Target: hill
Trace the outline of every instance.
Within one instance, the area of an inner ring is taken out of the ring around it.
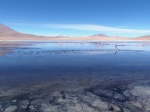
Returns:
[[[13,40],[11,41],[16,40],[21,40],[19,41],[26,40],[33,40],[37,41],[35,40],[42,41],[143,41],[150,40],[150,36],[149,35],[140,37],[133,38],[129,38],[114,36],[110,36],[103,34],[96,34],[91,36],[83,37],[70,37],[61,35],[59,36],[47,36],[49,37],[43,36],[39,36],[31,34],[27,34],[16,31],[2,24],[0,24],[0,40]]]
[[[150,35],[146,35],[144,36],[133,38],[133,40],[146,40],[144,41],[149,40],[150,40]]]

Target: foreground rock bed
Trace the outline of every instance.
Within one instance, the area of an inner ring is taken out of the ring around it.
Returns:
[[[84,90],[79,90],[61,91],[57,91],[53,92],[51,95],[44,95],[46,94],[40,95],[35,95],[31,93],[27,95],[23,95],[18,97],[16,97],[10,100],[0,102],[0,112],[150,112],[150,82],[143,82],[145,83],[131,84],[127,86],[114,86],[108,87],[101,89],[98,85]]]

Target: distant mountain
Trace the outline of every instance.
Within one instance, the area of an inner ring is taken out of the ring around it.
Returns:
[[[150,35],[146,35],[144,36],[133,38],[135,40],[150,40]]]
[[[89,36],[91,37],[110,37],[108,35],[104,34],[95,34],[93,35]]]
[[[16,38],[22,38],[35,37],[41,37],[43,36],[38,36],[31,34],[27,34],[18,32],[0,23],[0,41],[2,37],[3,39],[12,38],[10,39]]]
[[[136,41],[145,41],[150,40],[150,35],[140,37],[132,38],[127,38],[115,36],[110,36],[103,34],[96,34],[91,36],[83,37],[70,37],[62,35],[57,36],[53,37],[55,36],[47,36],[49,37],[43,36],[39,36],[31,34],[27,34],[18,32],[2,24],[0,24],[0,41],[3,40],[32,40],[47,41],[131,41],[129,40]]]
[[[0,35],[6,35],[13,34],[17,34],[19,33],[14,30],[2,24],[0,24]]]

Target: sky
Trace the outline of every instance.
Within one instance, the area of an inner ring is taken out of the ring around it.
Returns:
[[[25,33],[29,33],[39,35],[47,35],[45,36],[54,35],[58,35],[79,36],[87,36],[95,34],[106,34],[112,36],[135,37],[137,36],[150,35],[150,0],[0,0],[0,23],[4,24],[18,31]]]

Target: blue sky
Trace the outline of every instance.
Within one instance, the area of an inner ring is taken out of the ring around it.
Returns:
[[[130,36],[130,37],[134,36],[149,35],[150,33],[150,0],[0,0],[0,23],[7,25],[16,30],[22,32],[35,34],[40,35],[59,35],[80,36],[84,36],[91,35],[99,33],[102,33],[114,36]]]

